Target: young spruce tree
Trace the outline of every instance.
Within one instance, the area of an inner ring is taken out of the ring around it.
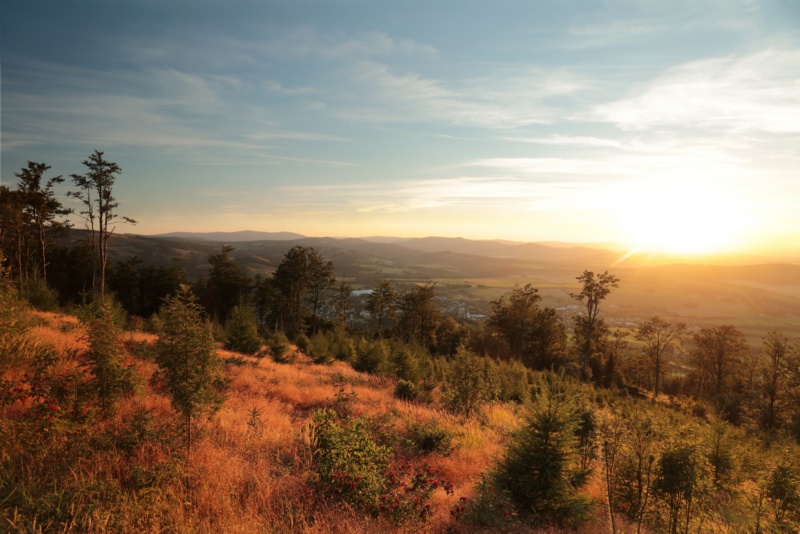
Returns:
[[[180,290],[173,296],[167,297],[161,313],[162,327],[156,347],[156,361],[165,380],[166,389],[174,409],[180,413],[185,421],[187,450],[191,449],[193,421],[199,416],[205,413],[212,414],[218,410],[224,400],[224,381],[220,373],[221,361],[217,353],[210,324],[204,318],[200,307],[187,285],[182,285]]]

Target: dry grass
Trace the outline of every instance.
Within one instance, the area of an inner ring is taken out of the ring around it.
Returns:
[[[431,405],[414,404],[394,399],[392,381],[356,372],[346,364],[317,365],[302,357],[295,364],[282,364],[221,351],[230,388],[225,406],[203,426],[202,435],[187,460],[181,447],[156,440],[144,441],[128,457],[112,448],[72,468],[72,484],[88,491],[96,487],[114,487],[114,481],[130,476],[134,466],[148,473],[164,472],[172,464],[179,470],[152,490],[124,491],[85,513],[81,531],[241,533],[258,532],[356,533],[361,532],[444,532],[452,522],[449,511],[459,496],[473,497],[475,482],[501,455],[510,434],[521,422],[514,408],[501,404],[487,406],[479,417],[459,418]],[[342,390],[350,400],[346,401],[352,415],[381,419],[397,451],[402,453],[402,437],[413,422],[434,422],[454,434],[454,450],[447,456],[436,454],[410,458],[418,465],[433,463],[456,488],[452,497],[439,490],[432,495],[432,518],[425,524],[398,525],[364,516],[336,503],[325,502],[309,482],[314,437],[308,429],[314,409],[332,405]],[[157,423],[170,422],[175,416],[167,398],[153,391],[147,381],[155,370],[153,362],[129,359],[143,380],[139,393],[121,403],[114,419],[103,424],[123,434],[133,415],[145,409]],[[67,364],[85,348],[84,331],[73,318],[51,314],[39,314],[41,324],[33,332],[38,340],[55,346]],[[125,339],[153,344],[155,335],[126,332]],[[14,510],[8,512],[4,528],[13,532]],[[589,525],[582,533],[608,531],[604,526]],[[66,532],[79,530],[66,523],[61,528]],[[4,417],[15,416],[6,409]]]

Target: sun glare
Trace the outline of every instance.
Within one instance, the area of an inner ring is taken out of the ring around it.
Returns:
[[[678,181],[670,183],[650,183],[625,192],[621,196],[621,222],[633,245],[644,250],[683,255],[700,255],[724,252],[736,247],[739,234],[745,224],[745,216],[740,204],[716,188],[702,184]]]

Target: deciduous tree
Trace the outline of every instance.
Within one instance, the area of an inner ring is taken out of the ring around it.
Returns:
[[[579,301],[585,308],[585,312],[576,318],[576,338],[579,344],[580,364],[581,369],[585,373],[590,360],[594,353],[599,342],[597,334],[603,330],[602,320],[599,316],[600,304],[606,298],[613,288],[617,288],[620,281],[617,277],[606,272],[599,274],[586,270],[576,278],[581,284],[581,291],[577,293],[570,293],[571,297]]]
[[[654,400],[658,397],[660,390],[661,377],[668,364],[666,360],[668,350],[673,343],[682,343],[686,327],[685,323],[681,322],[673,324],[666,321],[657,316],[653,316],[652,318],[640,324],[636,330],[635,338],[644,344],[645,351],[650,361],[654,382]]]

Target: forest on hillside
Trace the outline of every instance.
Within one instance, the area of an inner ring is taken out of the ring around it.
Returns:
[[[197,531],[372,532],[378,529],[448,531],[797,532],[800,520],[800,343],[772,330],[755,347],[735,324],[719,324],[695,328],[671,317],[655,315],[624,329],[606,321],[607,298],[626,284],[624,277],[588,269],[575,273],[574,312],[569,318],[544,302],[539,288],[528,282],[489,302],[485,320],[465,320],[448,315],[437,305],[437,283],[380,279],[356,298],[350,280],[337,274],[336,265],[312,246],[291,246],[269,274],[253,274],[237,262],[229,245],[208,255],[206,272],[191,278],[181,258],[157,266],[110,258],[116,224],[136,222],[121,215],[112,188],[121,168],[96,151],[84,163],[87,173],[71,177],[87,239],[67,247],[57,239],[70,231],[69,212],[53,192],[61,177],[43,180],[49,166],[32,162],[20,172],[18,188],[0,187],[0,444],[0,494],[3,528],[13,532]]]

